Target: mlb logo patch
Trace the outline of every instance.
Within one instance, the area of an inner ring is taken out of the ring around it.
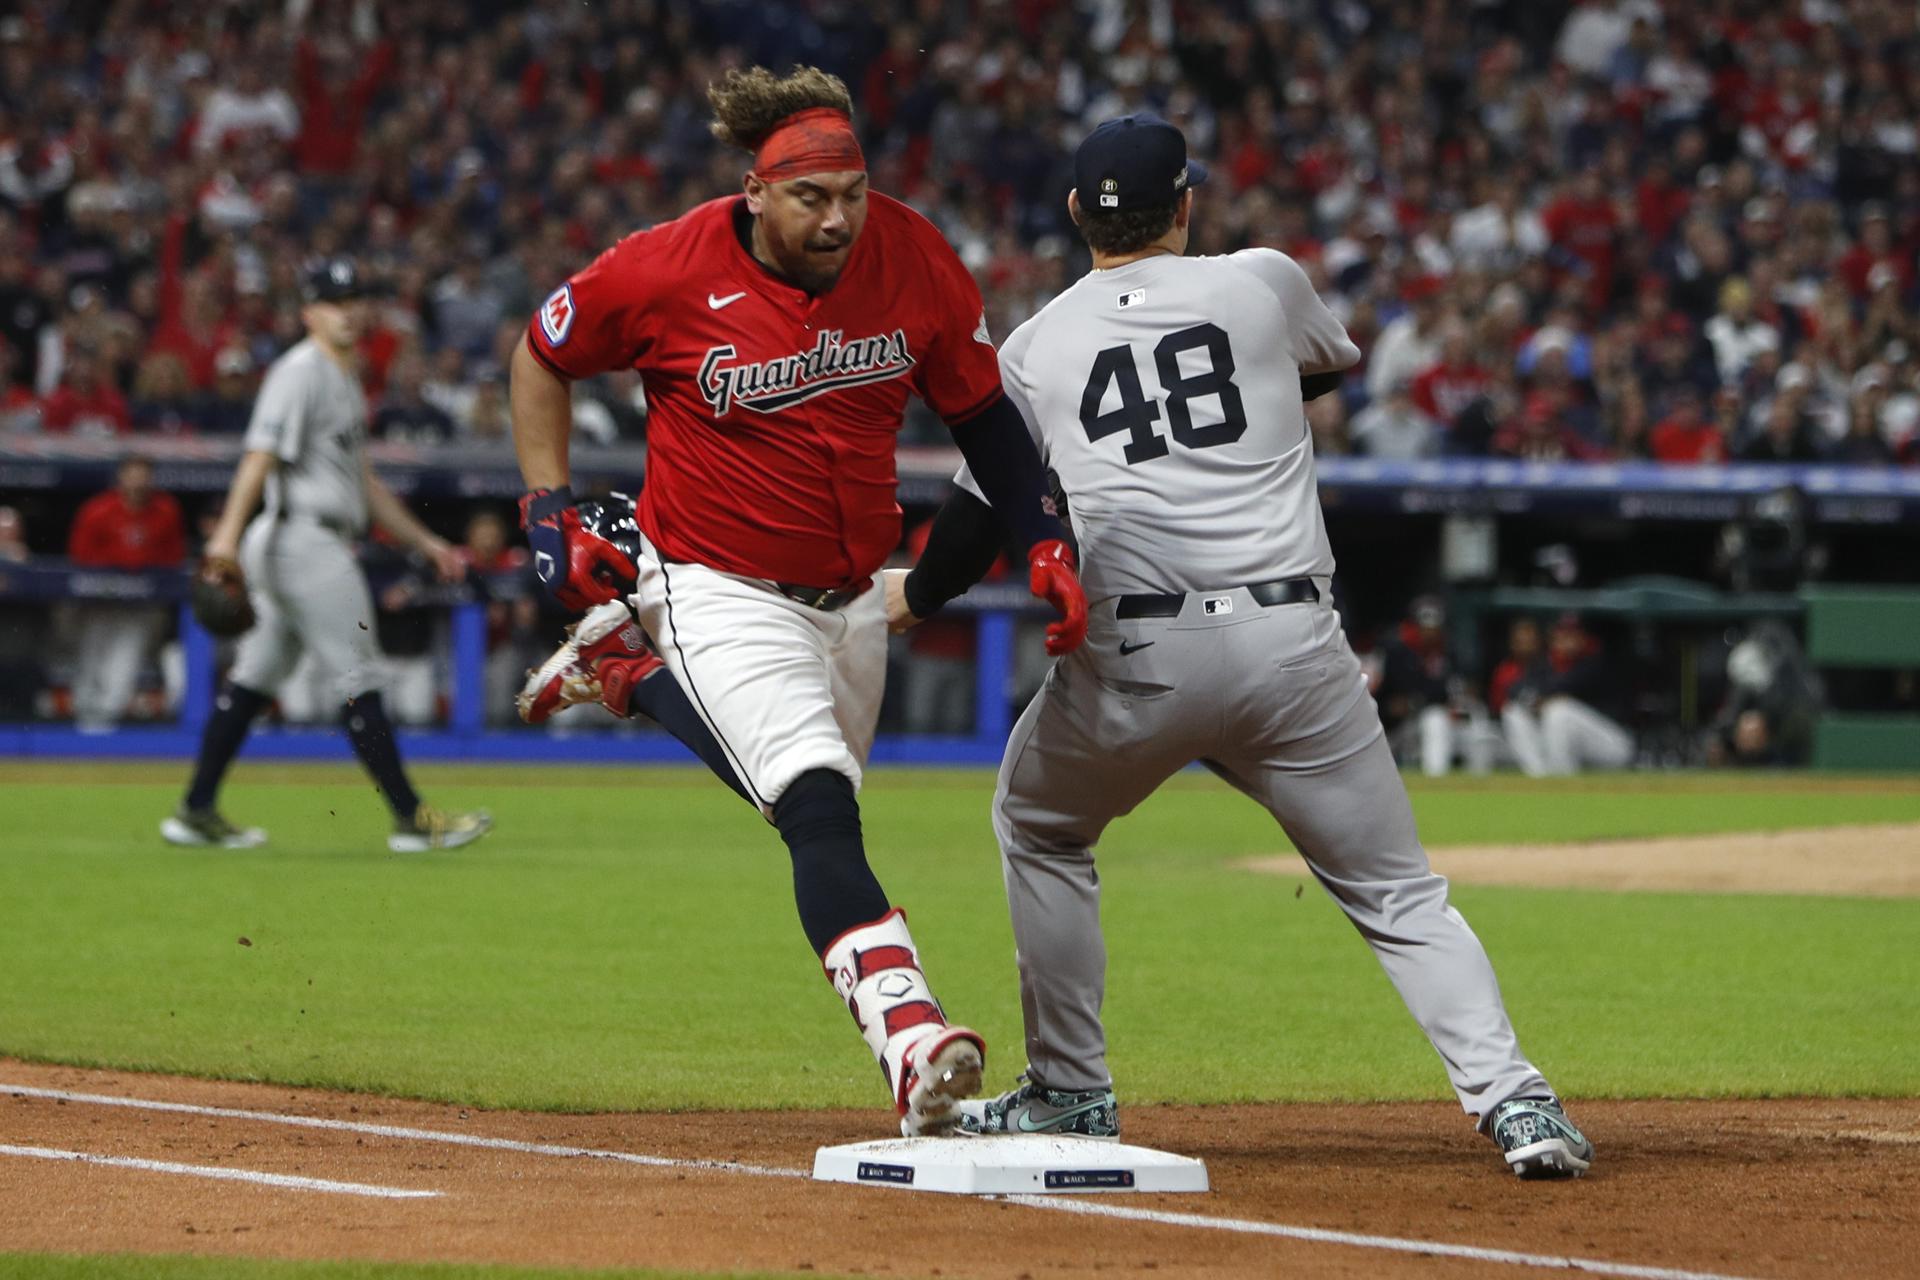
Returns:
[[[1104,208],[1117,208],[1119,204],[1119,185],[1116,179],[1110,177],[1102,179],[1100,186],[1099,205]]]
[[[1126,309],[1144,304],[1146,300],[1146,292],[1143,288],[1120,295],[1117,301],[1119,309]]]
[[[539,316],[542,329],[549,344],[556,347],[564,344],[568,337],[576,315],[570,284],[564,284],[550,295],[540,309]]]
[[[1229,614],[1233,611],[1233,601],[1231,597],[1213,597],[1205,600],[1203,606],[1204,614],[1210,616],[1214,615]]]

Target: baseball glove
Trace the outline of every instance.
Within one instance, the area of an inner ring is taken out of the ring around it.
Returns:
[[[240,635],[252,627],[256,619],[247,594],[244,575],[239,564],[230,558],[219,556],[205,559],[196,571],[190,590],[190,604],[194,616],[209,633],[222,638]]]

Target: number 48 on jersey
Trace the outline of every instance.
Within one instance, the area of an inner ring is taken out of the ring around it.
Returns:
[[[1173,440],[1189,449],[1202,449],[1231,443],[1241,438],[1247,425],[1241,391],[1232,381],[1235,364],[1227,333],[1214,323],[1201,323],[1167,334],[1153,348],[1154,363],[1165,398],[1165,413]],[[1162,418],[1162,405],[1144,393],[1132,346],[1122,344],[1098,352],[1081,398],[1080,419],[1090,442],[1121,432],[1129,433],[1123,453],[1128,464],[1137,464],[1169,454],[1167,439],[1152,429]],[[1221,421],[1195,427],[1191,401],[1217,396]],[[1180,366],[1181,354],[1205,349],[1209,367],[1199,373],[1184,373]],[[1110,386],[1117,387],[1120,403],[1115,409],[1100,411]]]

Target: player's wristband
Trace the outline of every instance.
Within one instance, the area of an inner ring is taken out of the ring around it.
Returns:
[[[521,520],[524,529],[575,505],[575,500],[569,485],[562,485],[551,488],[534,489],[524,494],[520,500]]]

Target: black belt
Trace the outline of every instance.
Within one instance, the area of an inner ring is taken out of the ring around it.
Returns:
[[[776,589],[789,598],[808,607],[824,611],[836,611],[865,593],[872,586],[872,578],[866,578],[857,583],[835,588],[823,588],[801,584],[774,582]]]
[[[275,513],[275,519],[283,523],[295,519],[317,524],[347,540],[355,540],[360,534],[341,518],[330,516],[312,515],[280,511]]]
[[[1321,595],[1312,580],[1306,577],[1249,584],[1245,587],[1255,602],[1263,606],[1272,606],[1318,601]],[[1187,595],[1183,594],[1131,594],[1118,597],[1115,613],[1117,619],[1177,617],[1182,611]],[[1215,591],[1192,594],[1210,595],[1239,588],[1222,588]]]

